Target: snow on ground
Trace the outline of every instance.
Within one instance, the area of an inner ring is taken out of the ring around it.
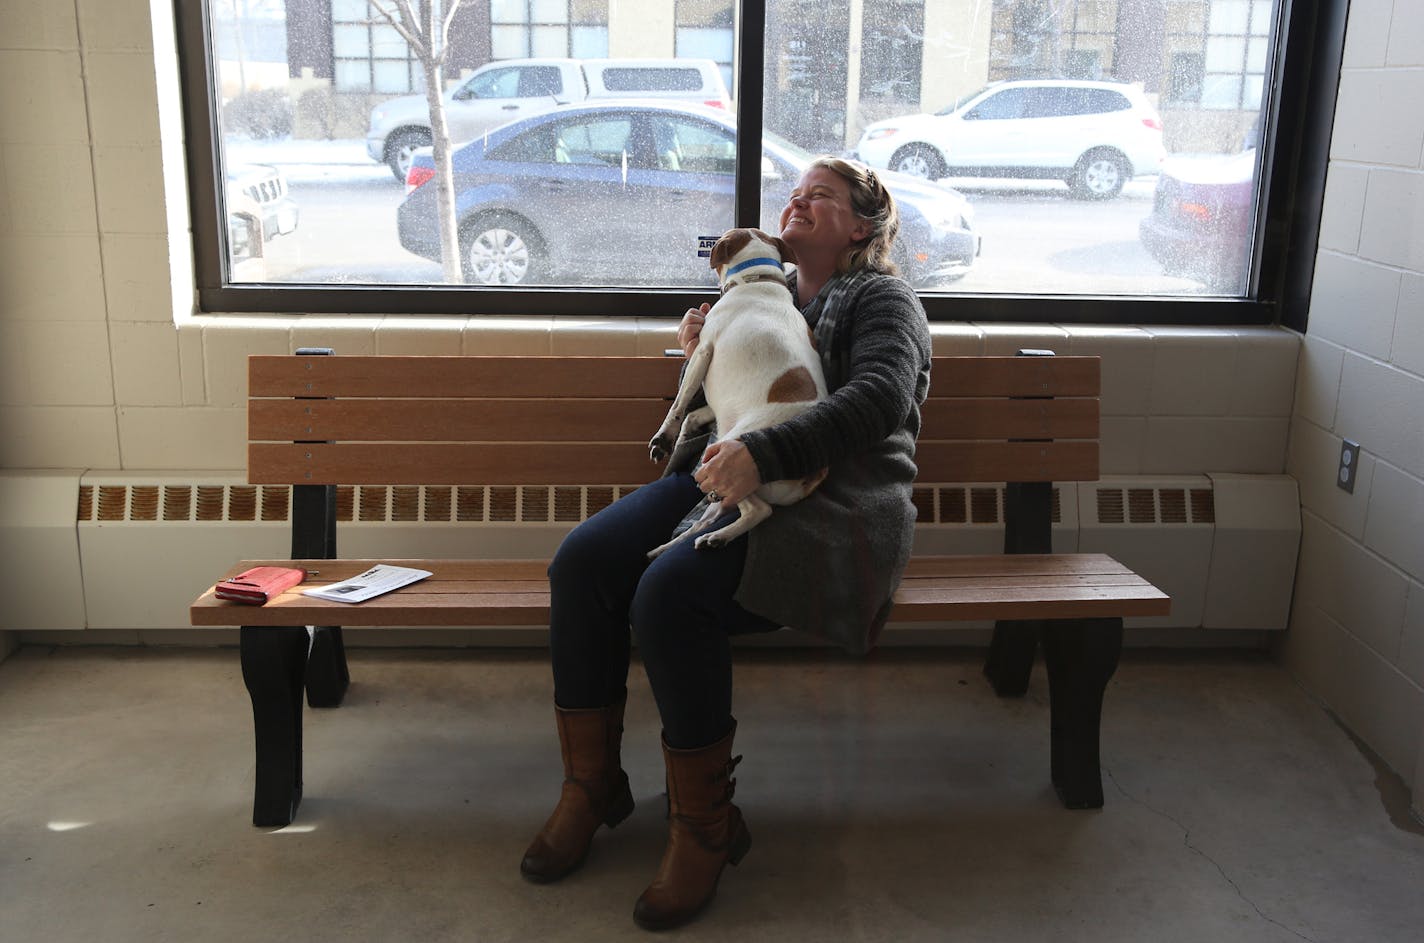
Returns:
[[[269,164],[280,168],[289,182],[367,182],[375,180],[392,181],[390,169],[368,157],[363,139],[329,140],[310,140],[287,138],[257,140],[228,135],[223,139],[228,165],[255,163]]]

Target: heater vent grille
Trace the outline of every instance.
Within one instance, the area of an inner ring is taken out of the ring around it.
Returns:
[[[632,486],[591,486],[341,486],[337,488],[337,517],[339,522],[390,523],[578,523],[638,487]],[[291,487],[286,485],[208,484],[99,484],[80,485],[75,515],[79,523],[162,522],[287,522],[291,512]]]
[[[917,510],[917,524],[998,525],[1004,522],[1003,502],[1004,498],[1004,487],[980,486],[929,485],[914,487],[913,500]],[[1061,523],[1061,490],[1055,487],[1052,491],[1051,515],[1053,524]]]
[[[336,489],[338,522],[396,523],[579,523],[638,486],[504,486],[341,486]],[[285,522],[291,518],[291,487],[286,485],[208,484],[99,484],[80,485],[76,509],[78,522]],[[1096,494],[1098,524],[1167,525],[1207,524],[1215,522],[1214,492],[1209,488],[1098,487]],[[919,524],[999,526],[1004,522],[1004,487],[945,485],[916,485],[912,493]],[[1061,489],[1052,488],[1052,522],[1062,523]]]
[[[1187,489],[1179,487],[1145,488],[1101,488],[1097,489],[1097,522],[1101,524],[1168,525],[1206,524],[1215,523],[1214,497],[1211,488]]]

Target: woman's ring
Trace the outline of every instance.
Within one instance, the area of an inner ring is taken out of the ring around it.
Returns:
[[[716,491],[709,491],[705,494],[708,500],[713,503],[718,503],[721,499]]]

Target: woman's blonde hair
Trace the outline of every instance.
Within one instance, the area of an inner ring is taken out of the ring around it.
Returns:
[[[843,252],[837,261],[837,271],[844,273],[864,268],[878,273],[897,274],[899,269],[889,256],[899,229],[899,213],[894,199],[874,170],[861,163],[840,158],[826,156],[815,159],[807,169],[822,167],[832,170],[849,183],[852,209],[858,217],[870,224],[872,228],[869,235]]]

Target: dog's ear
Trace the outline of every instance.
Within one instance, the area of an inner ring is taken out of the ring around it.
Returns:
[[[785,239],[773,235],[760,229],[752,229],[752,236],[757,239],[774,248],[782,258],[782,262],[796,262],[796,252],[787,244]]]
[[[794,251],[783,239],[758,229],[751,230],[753,237],[777,249],[783,263],[795,263],[796,259]]]
[[[797,263],[796,255],[791,246],[780,237],[770,237],[769,242],[777,248],[783,263]]]
[[[752,235],[747,229],[734,229],[726,232],[714,245],[710,259],[710,266],[714,269],[719,269],[725,265],[752,240]]]

